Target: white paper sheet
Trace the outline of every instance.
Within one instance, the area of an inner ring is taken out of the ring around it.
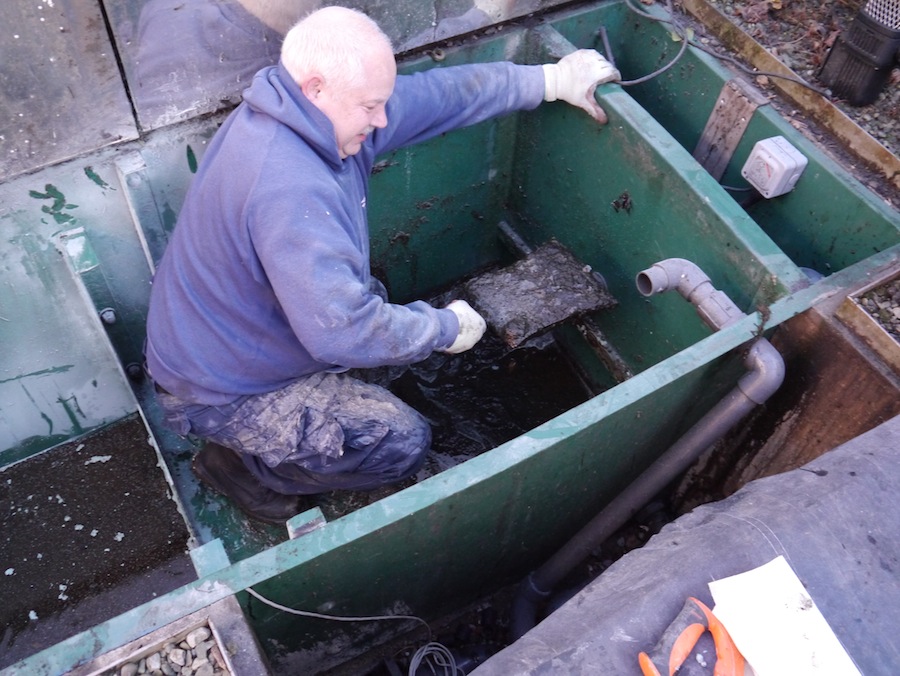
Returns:
[[[714,613],[725,626],[737,646],[757,676],[859,676],[860,673],[808,593],[784,557],[779,556],[767,564],[750,571],[710,583],[709,587],[715,602]]]

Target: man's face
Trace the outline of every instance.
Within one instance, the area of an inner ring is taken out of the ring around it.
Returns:
[[[310,96],[312,103],[323,112],[333,124],[339,153],[342,159],[358,153],[368,134],[387,125],[385,106],[393,90],[396,78],[396,66],[393,54],[385,50],[381,50],[367,63],[363,84],[358,86],[348,86],[325,82]]]

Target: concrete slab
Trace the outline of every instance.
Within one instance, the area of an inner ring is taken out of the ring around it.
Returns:
[[[509,347],[514,348],[557,325],[591,312],[614,307],[617,302],[592,273],[591,268],[577,259],[571,251],[555,240],[551,240],[530,253],[522,260],[502,269],[486,272],[465,283],[465,290],[473,305],[484,316],[487,323]]]

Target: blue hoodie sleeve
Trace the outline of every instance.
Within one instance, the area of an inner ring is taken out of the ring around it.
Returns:
[[[435,350],[450,346],[458,333],[458,322],[452,311],[434,308],[421,300],[403,306],[389,303],[371,291],[367,239],[349,210],[355,206],[333,181],[313,184],[309,180],[303,193],[303,202],[298,205],[297,194],[278,190],[265,190],[253,202],[252,213],[246,214],[256,255],[294,334],[309,354],[319,362],[349,368],[362,368],[390,364],[407,364],[422,360]]]
[[[507,62],[495,62],[437,68],[409,75],[398,76],[394,92],[387,105],[388,127],[373,133],[374,152],[378,154],[429,139],[446,132],[514,111],[534,109],[544,100],[544,75],[541,65],[519,65]]]

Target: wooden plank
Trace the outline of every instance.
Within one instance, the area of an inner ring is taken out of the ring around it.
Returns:
[[[692,156],[717,180],[721,178],[756,109],[760,106],[767,104],[767,100],[756,90],[739,79],[727,81],[718,95],[717,101]]]
[[[860,297],[872,290],[890,282],[900,276],[900,264],[886,274],[881,276],[875,281],[856,292],[847,296],[835,312],[835,316],[847,326],[855,334],[893,370],[900,376],[900,343],[863,308],[860,303]]]

